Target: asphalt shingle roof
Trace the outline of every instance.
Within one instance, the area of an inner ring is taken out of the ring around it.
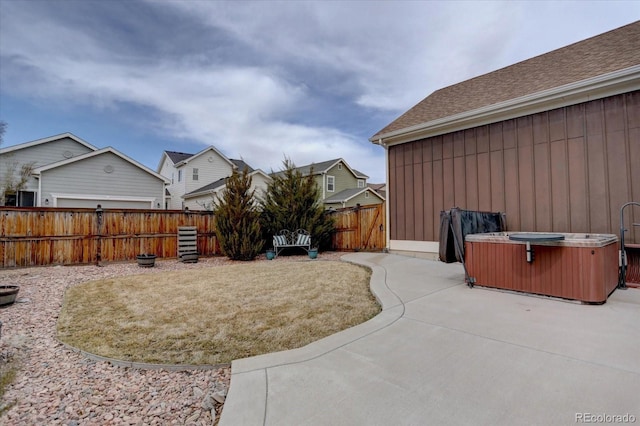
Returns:
[[[184,160],[193,156],[195,154],[190,154],[181,152],[169,151],[164,151],[174,164],[176,164]]]
[[[237,167],[239,172],[243,172],[246,167],[248,169],[248,173],[253,173],[254,169],[242,160],[234,159],[230,159],[231,162]]]
[[[384,134],[514,99],[628,68],[640,64],[640,20],[625,26],[489,73],[437,90],[374,135],[370,140],[374,140]]]

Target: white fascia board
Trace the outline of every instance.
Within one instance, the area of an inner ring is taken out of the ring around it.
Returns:
[[[383,134],[369,140],[373,143],[385,146],[395,145],[475,127],[581,103],[629,92],[640,89],[640,64],[632,67],[551,89],[454,115]]]

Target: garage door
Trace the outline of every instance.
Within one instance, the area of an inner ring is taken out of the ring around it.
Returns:
[[[151,205],[149,201],[118,200],[93,200],[81,199],[61,198],[57,198],[57,207],[68,208],[96,208],[99,203],[103,209],[150,209]]]

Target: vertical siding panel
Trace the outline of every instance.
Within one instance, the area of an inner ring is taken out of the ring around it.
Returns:
[[[453,203],[450,207],[455,207],[466,208],[466,176],[464,154],[464,131],[460,131],[452,133],[453,163]]]
[[[640,128],[640,91],[636,91],[625,95],[626,113],[628,133],[628,138],[627,142],[629,155],[627,164],[630,171],[629,181],[631,186],[631,200],[640,201],[640,167],[637,166],[640,164]],[[640,227],[634,227],[629,233],[630,241],[640,245]],[[636,208],[630,215],[634,223],[640,223],[640,211]]]
[[[503,212],[505,209],[505,185],[504,166],[503,151],[490,152],[490,175],[489,179],[490,183],[490,188],[491,210]]]
[[[617,131],[613,133],[608,133],[606,142],[607,150],[606,159],[608,163],[608,182],[609,204],[608,202],[610,220],[608,224],[608,229],[615,229],[619,227],[619,211],[621,206],[628,201],[632,201],[630,198],[631,192],[627,181],[628,172],[626,166],[627,158],[625,135],[625,131]],[[640,168],[640,163],[636,163],[636,168]]]
[[[423,163],[413,164],[413,183],[414,205],[413,207],[415,212],[414,215],[415,224],[414,229],[414,239],[418,241],[424,241],[426,216],[424,210],[423,169]]]
[[[411,240],[415,240],[415,224],[414,191],[414,166],[412,162],[408,163],[405,163],[404,172],[404,181],[405,213],[404,217],[405,227],[405,237],[402,239]]]
[[[439,217],[434,210],[433,177],[432,178],[433,170],[433,147],[433,140],[423,140],[422,173],[422,179],[423,179],[421,187],[423,190],[423,212],[424,230],[423,241],[437,241],[435,229],[434,220],[437,215]]]
[[[604,130],[601,101],[595,101],[586,104],[586,110],[585,114],[586,118],[587,140],[587,170],[589,194],[589,207],[590,217],[589,232],[600,233],[606,233],[608,229],[609,219],[608,197],[606,173],[606,161],[604,147]]]
[[[488,151],[477,155],[477,177],[478,199],[478,207],[480,211],[492,211],[493,207],[492,196],[491,167],[490,155]]]
[[[567,232],[566,230],[570,229],[569,222],[569,207],[570,195],[568,190],[567,171],[568,159],[567,161],[566,150],[567,145],[565,140],[558,140],[551,143],[551,174],[552,222],[551,230],[559,232]]]
[[[453,157],[461,157],[465,155],[465,131],[458,131],[453,133],[452,138],[453,136]]]
[[[456,203],[454,197],[455,192],[454,179],[454,168],[453,159],[449,158],[442,161],[443,175],[443,195],[444,209],[447,210],[451,208],[456,207]]]
[[[388,181],[389,190],[387,202],[389,203],[390,217],[389,215],[390,239],[397,239],[398,221],[398,164],[398,155],[397,155],[399,147],[395,146],[389,148],[389,183]]]
[[[548,115],[549,125],[549,139],[551,142],[555,141],[566,140],[565,127],[566,127],[565,118],[565,108],[549,111]]]
[[[517,135],[518,141],[518,170],[519,182],[520,202],[519,209],[521,224],[521,230],[531,231],[535,231],[535,202],[534,197],[535,193],[534,182],[534,167],[533,163],[534,157],[532,142],[531,127],[530,119],[526,117],[522,119],[518,119]]]
[[[490,151],[489,132],[489,126],[483,126],[476,128],[476,153],[487,153]]]
[[[436,231],[438,226],[435,219],[440,211],[435,208],[433,186],[433,161],[422,163],[423,174],[422,179],[423,177],[422,187],[424,190],[424,213],[423,218],[424,222],[423,239],[425,241],[438,241],[438,231]]]
[[[619,225],[619,209],[625,202],[630,201],[631,192],[628,179],[630,171],[627,167],[627,148],[626,138],[627,134],[626,130],[625,107],[624,98],[621,96],[616,96],[604,100],[604,111],[606,135],[606,155],[608,174],[607,178],[608,182],[609,204],[609,229],[616,229]],[[636,164],[635,167],[640,167],[640,164]]]
[[[413,201],[414,217],[414,232],[413,239],[417,241],[424,241],[425,215],[424,206],[423,173],[423,141],[418,141],[413,143],[413,185]]]
[[[478,189],[479,181],[477,161],[477,156],[473,154],[464,157],[465,163],[465,174],[466,208],[470,210],[479,210],[479,200]]]
[[[432,177],[433,199],[434,229],[434,240],[439,241],[439,227],[436,223],[437,221],[439,225],[439,212],[447,209],[450,207],[445,207],[444,200],[444,195],[443,170],[444,168],[442,160],[434,160],[432,164]]]
[[[475,129],[469,129],[464,132],[464,147],[465,169],[465,190],[466,192],[465,203],[468,209],[473,210],[478,210],[479,206],[478,195],[478,182],[477,159],[477,152],[476,133]]]
[[[568,156],[569,178],[569,196],[570,212],[571,216],[570,220],[571,226],[570,232],[589,232],[589,207],[587,182],[585,178],[587,173],[586,168],[586,148],[583,137],[568,140]]]
[[[633,166],[630,168],[631,192],[631,201],[635,201],[640,202],[640,167],[637,166],[640,165],[640,127],[629,129],[629,163]],[[633,223],[640,223],[640,208],[636,207],[628,207],[625,212],[625,216],[628,214]],[[632,243],[640,244],[640,227],[632,227],[629,232],[629,242]]]
[[[453,203],[452,207],[457,207],[465,209],[468,208],[466,200],[467,189],[466,186],[466,173],[465,168],[466,166],[465,157],[456,157],[452,160],[454,172],[453,175],[453,195],[452,193]]]
[[[551,230],[551,207],[550,203],[551,197],[551,173],[549,166],[550,161],[548,144],[544,143],[534,145],[534,147],[535,205],[535,222],[537,231],[547,231]]]
[[[519,189],[518,170],[518,166],[517,149],[506,149],[504,152],[504,176],[505,198],[505,209],[508,229],[512,231],[517,231],[522,230],[520,219]]]

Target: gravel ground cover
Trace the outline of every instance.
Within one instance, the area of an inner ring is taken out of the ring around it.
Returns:
[[[228,364],[205,370],[173,371],[163,369],[138,369],[119,367],[104,361],[95,361],[62,345],[56,338],[56,321],[61,308],[65,289],[82,282],[125,275],[146,274],[152,275],[169,271],[211,267],[237,263],[221,257],[201,258],[197,264],[184,264],[174,260],[157,261],[155,268],[141,269],[134,263],[116,263],[99,266],[67,266],[41,267],[11,270],[0,270],[0,283],[20,285],[17,303],[0,309],[1,332],[0,339],[0,363],[11,362],[17,366],[17,374],[0,402],[0,409],[7,410],[0,418],[0,424],[7,425],[207,425],[217,424],[230,383],[231,370]],[[277,257],[273,262],[309,261],[306,256]],[[317,260],[338,260],[343,253],[322,253]],[[256,261],[268,261],[262,257]]]

